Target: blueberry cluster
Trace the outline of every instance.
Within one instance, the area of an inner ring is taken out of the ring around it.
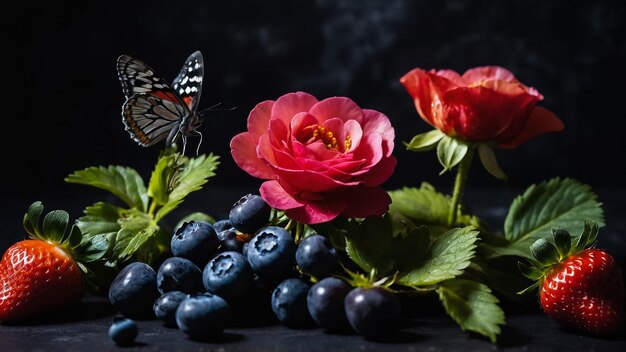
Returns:
[[[352,288],[347,282],[330,275],[339,268],[339,255],[328,239],[320,234],[310,235],[297,244],[289,231],[282,227],[269,224],[271,209],[260,196],[248,194],[233,205],[228,218],[211,224],[199,221],[191,221],[180,226],[173,235],[171,242],[172,257],[165,259],[156,272],[148,265],[140,262],[129,263],[118,275],[110,286],[109,299],[116,309],[126,318],[133,319],[160,318],[166,326],[177,327],[193,340],[215,339],[226,327],[278,320],[287,327],[297,328],[317,325],[329,331],[354,331],[366,337],[373,337],[388,332],[400,318],[400,304],[392,293],[382,288]],[[312,287],[310,281],[316,282]]]

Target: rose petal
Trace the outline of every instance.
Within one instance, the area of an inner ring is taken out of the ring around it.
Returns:
[[[252,134],[257,139],[268,131],[271,112],[272,106],[274,105],[274,101],[268,100],[260,103],[255,106],[251,111],[248,117],[247,124],[248,132]]]
[[[462,77],[466,81],[468,85],[479,82],[483,81],[500,80],[508,82],[512,82],[519,83],[518,81],[510,71],[502,67],[496,66],[484,66],[470,69],[465,72]]]
[[[370,168],[368,172],[362,175],[358,179],[362,182],[364,186],[372,187],[380,185],[386,181],[391,177],[395,170],[397,163],[397,159],[393,155],[383,159],[378,163]]]
[[[357,121],[353,120],[349,120],[345,122],[343,129],[343,134],[342,138],[344,145],[344,150],[347,143],[346,139],[349,135],[350,140],[349,147],[346,151],[345,149],[343,153],[348,153],[354,151],[360,144],[363,134],[363,129],[361,125]],[[366,113],[367,110],[364,110],[364,118]]]
[[[230,146],[233,159],[239,167],[251,175],[258,178],[264,179],[268,179],[272,178],[273,172],[265,162],[258,157],[256,148],[258,141],[254,139],[253,134],[246,132],[237,135],[231,139]]]
[[[306,203],[303,207],[286,210],[285,213],[288,217],[302,223],[309,224],[317,224],[327,222],[332,220],[341,214],[345,209],[347,205],[345,201],[341,199],[335,199],[329,200],[323,199],[319,201],[311,201]]]
[[[281,210],[284,210],[296,208],[304,206],[304,203],[297,200],[288,192],[281,185],[277,180],[273,180],[271,181],[267,181],[262,184],[259,190],[261,197],[273,208]]]
[[[389,118],[384,114],[374,110],[364,109],[364,116],[363,133],[368,135],[374,133],[381,135],[382,139],[386,142],[388,149],[386,152],[385,156],[390,156],[392,151],[394,147],[395,131],[391,124]]]
[[[355,120],[361,124],[363,117],[362,110],[355,102],[348,98],[344,97],[331,97],[323,100],[313,106],[309,111],[313,115],[321,122],[331,118],[340,118],[342,121]]]
[[[564,124],[554,113],[542,107],[535,107],[530,115],[524,128],[515,138],[498,146],[502,148],[514,148],[539,135],[549,132],[557,132],[564,129]]]
[[[319,101],[313,96],[304,92],[297,92],[286,94],[277,99],[272,108],[271,114],[271,118],[281,120],[288,126],[295,115],[302,112],[308,112],[312,106],[316,104]]]

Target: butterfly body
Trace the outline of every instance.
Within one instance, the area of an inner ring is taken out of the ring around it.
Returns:
[[[169,147],[180,137],[183,142],[183,151],[186,144],[187,136],[196,133],[202,122],[202,118],[197,111],[198,104],[200,99],[204,69],[202,54],[198,51],[189,56],[171,86],[162,78],[156,75],[153,69],[141,61],[128,55],[121,55],[117,61],[117,67],[118,75],[126,100],[122,108],[123,122],[132,139],[142,146],[150,146],[164,140]]]

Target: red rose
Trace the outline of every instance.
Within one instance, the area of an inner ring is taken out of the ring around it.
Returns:
[[[377,111],[361,108],[349,98],[334,97],[319,101],[312,95],[302,92],[285,94],[275,101],[265,101],[258,104],[250,113],[248,119],[248,131],[235,136],[231,142],[231,153],[238,166],[253,176],[268,180],[260,187],[260,194],[268,204],[274,208],[284,210],[289,217],[302,223],[311,224],[329,221],[341,214],[350,217],[363,217],[385,214],[392,199],[379,185],[388,179],[394,171],[396,160],[392,153],[394,146],[394,130],[387,116]]]
[[[400,81],[414,100],[419,115],[430,124],[447,135],[469,142],[480,142],[503,148],[513,148],[542,133],[562,130],[564,126],[561,120],[551,112],[535,104],[544,98],[536,89],[528,87],[519,82],[508,70],[494,65],[469,69],[462,76],[453,70],[427,71],[417,68],[404,75]]]

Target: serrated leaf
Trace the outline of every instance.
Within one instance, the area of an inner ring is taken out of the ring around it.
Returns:
[[[493,176],[499,179],[506,179],[507,175],[503,172],[498,163],[495,154],[493,150],[489,145],[481,143],[478,147],[478,152],[480,160],[485,169]]]
[[[106,254],[109,247],[109,242],[106,236],[101,234],[99,235],[93,236],[80,244],[76,249],[77,255],[80,261],[86,263],[93,262],[102,258]]]
[[[44,207],[41,201],[36,201],[30,205],[23,219],[23,226],[26,232],[30,235],[36,237],[40,235],[39,227],[39,223],[42,212],[43,214]]]
[[[468,227],[453,229],[440,236],[432,243],[422,259],[414,263],[412,268],[404,268],[403,272],[398,276],[397,283],[408,286],[425,286],[430,285],[453,278],[461,274],[466,267],[470,265],[470,262],[475,253],[476,243],[479,232],[472,227]]]
[[[585,220],[595,221],[603,226],[603,211],[600,203],[590,187],[572,179],[565,179],[555,178],[527,188],[524,193],[513,201],[504,223],[504,234],[509,243],[503,246],[486,246],[486,256],[491,257],[506,255],[514,255],[531,258],[530,247],[538,238],[550,239],[551,235],[551,230],[558,227],[566,228],[572,233],[581,233]]]
[[[171,188],[172,179],[177,171],[187,162],[188,158],[175,154],[164,152],[160,156],[151,175],[148,188],[148,195],[153,198],[153,201],[160,205],[163,205],[167,203],[169,199],[169,195],[172,189]]]
[[[409,143],[405,143],[407,150],[414,151],[424,151],[429,150],[435,148],[436,144],[446,135],[440,131],[436,129],[431,131],[414,136]]]
[[[469,149],[469,146],[462,141],[451,137],[445,136],[441,140],[437,146],[437,153],[438,159],[441,164],[444,168],[440,174],[442,174],[451,169],[462,161]]]
[[[106,234],[117,233],[121,227],[118,221],[126,210],[109,203],[99,202],[91,206],[88,206],[84,211],[85,215],[80,218],[76,221],[76,224],[80,229],[84,236],[88,237],[100,234]]]
[[[45,215],[42,228],[43,234],[43,239],[58,243],[62,242],[64,235],[68,225],[69,219],[69,215],[66,211],[60,210],[54,210]]]
[[[131,256],[141,248],[145,244],[154,237],[159,230],[159,225],[151,225],[141,230],[135,235],[132,237],[124,249],[119,255],[120,258],[127,258]]]
[[[380,277],[392,274],[397,271],[402,270],[428,247],[430,236],[426,227],[414,228],[407,232],[394,235],[389,214],[381,218],[374,217],[365,219],[361,222],[350,221],[346,234],[346,250],[351,259],[366,272],[371,272],[374,268]]]
[[[174,176],[174,179],[167,203],[156,212],[155,219],[157,222],[179,205],[189,193],[199,190],[207,182],[209,178],[215,175],[215,170],[219,164],[219,157],[212,154],[207,155],[209,156],[202,155],[196,158],[190,159],[186,166]]]
[[[120,254],[123,253],[128,246],[130,242],[134,237],[137,233],[127,229],[121,228],[117,233],[114,239],[113,254],[111,260],[113,261],[122,260],[126,258],[121,257]]]
[[[100,166],[98,167],[90,167],[83,170],[76,171],[65,178],[65,182],[87,185],[103,189],[112,193],[130,207],[133,207],[145,212],[147,210],[148,198],[145,185],[142,179],[134,169],[120,166],[111,166],[107,167]]]
[[[446,311],[453,320],[465,331],[473,331],[489,338],[493,344],[497,341],[497,337],[501,333],[500,325],[505,324],[505,316],[503,310],[498,306],[499,301],[495,296],[491,294],[491,290],[485,285],[474,281],[458,279],[452,279],[440,283],[436,290],[443,305]]]

